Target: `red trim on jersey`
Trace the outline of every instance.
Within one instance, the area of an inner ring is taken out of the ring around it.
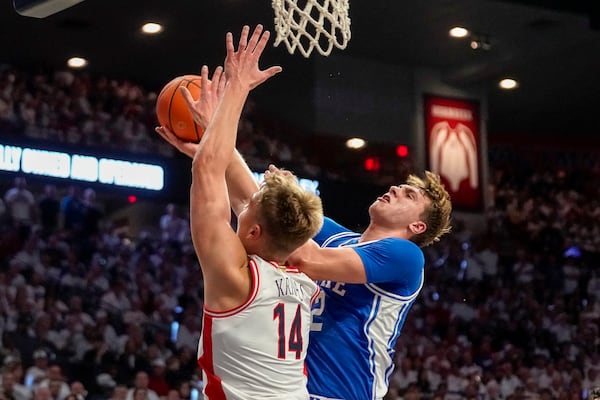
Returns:
[[[317,286],[316,290],[312,297],[311,298],[310,302],[311,306],[314,304],[318,297],[321,291],[320,286]]]
[[[215,375],[213,357],[212,334],[212,325],[213,319],[205,314],[203,320],[202,346],[203,354],[198,360],[198,364],[206,374],[207,380],[204,387],[204,392],[209,400],[227,400],[219,377]]]
[[[258,271],[258,267],[255,262],[251,257],[248,264],[252,275],[252,283],[251,292],[247,300],[241,305],[237,307],[230,310],[222,311],[217,311],[211,310],[207,307],[203,307],[205,316],[206,314],[213,318],[224,318],[232,316],[239,313],[249,306],[255,299],[258,293],[260,285],[260,275]]]

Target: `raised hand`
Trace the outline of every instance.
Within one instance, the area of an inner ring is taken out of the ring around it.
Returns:
[[[221,66],[217,67],[214,72],[211,80],[208,79],[209,68],[205,65],[201,69],[201,82],[200,95],[198,99],[194,100],[191,94],[187,88],[182,86],[180,89],[195,122],[205,131],[216,109],[225,87],[226,80]]]
[[[229,84],[238,84],[248,90],[253,89],[274,75],[282,71],[281,66],[274,66],[261,71],[258,64],[261,55],[264,50],[270,36],[269,31],[263,31],[263,26],[258,24],[248,42],[249,26],[244,26],[242,30],[237,50],[235,48],[233,42],[233,35],[227,32],[226,39],[227,56],[225,62],[225,74]]]

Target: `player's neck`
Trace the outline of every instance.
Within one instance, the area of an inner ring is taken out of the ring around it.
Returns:
[[[391,229],[387,227],[371,223],[365,230],[361,236],[358,242],[365,242],[384,239],[393,237],[406,239],[405,235],[400,231],[396,229]]]
[[[273,262],[280,264],[284,264],[290,254],[274,251],[266,247],[262,247],[254,253],[266,261]]]

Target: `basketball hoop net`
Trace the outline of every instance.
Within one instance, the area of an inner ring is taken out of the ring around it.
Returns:
[[[284,42],[290,54],[294,54],[296,48],[301,52],[303,56],[308,58],[315,47],[322,56],[329,56],[334,46],[340,49],[345,49],[351,36],[349,12],[349,0],[272,0],[272,4],[275,14],[275,25],[276,37],[274,45],[278,46],[281,42]]]

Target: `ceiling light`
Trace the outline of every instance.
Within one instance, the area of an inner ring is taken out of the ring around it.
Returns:
[[[88,63],[87,59],[80,57],[73,57],[69,59],[68,58],[67,64],[69,67],[74,68],[81,68],[86,67]]]
[[[359,138],[351,138],[346,141],[346,147],[352,149],[360,149],[366,146],[366,141],[363,139]]]
[[[504,78],[506,79],[502,79],[499,83],[499,87],[506,90],[509,90],[517,88],[519,84],[518,83],[517,81],[511,78]]]
[[[454,27],[449,30],[449,34],[451,37],[458,38],[463,38],[469,35],[469,31],[465,28],[457,26],[458,27]]]
[[[148,34],[157,34],[163,31],[163,26],[160,24],[152,22],[150,22],[144,24],[141,29],[143,33]]]
[[[470,47],[474,50],[483,50],[487,51],[491,49],[491,45],[490,36],[487,34],[474,34],[472,35],[472,39],[470,42]]]

